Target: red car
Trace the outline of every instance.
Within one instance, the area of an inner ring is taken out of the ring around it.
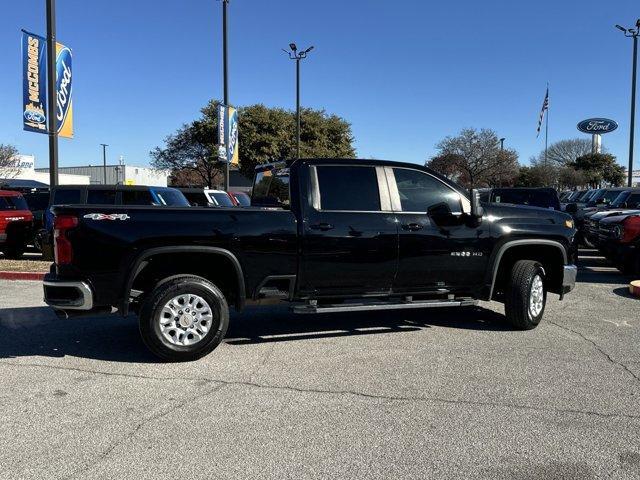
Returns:
[[[18,192],[0,190],[0,249],[6,258],[15,259],[21,257],[25,250],[26,246],[26,242],[31,232],[33,220],[33,216],[23,196]]]
[[[231,198],[235,205],[241,207],[247,207],[251,205],[251,199],[249,195],[243,192],[228,192],[228,194]]]

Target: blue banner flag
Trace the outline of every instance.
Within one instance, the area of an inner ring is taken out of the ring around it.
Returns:
[[[46,40],[42,37],[22,30],[23,83],[23,100],[22,104],[23,112],[23,126],[24,130],[42,133],[48,133],[47,124],[46,95]]]
[[[219,103],[218,108],[218,134],[219,142],[224,148],[224,152],[220,155],[221,159],[233,165],[237,166],[239,162],[238,135],[238,113],[236,109]]]

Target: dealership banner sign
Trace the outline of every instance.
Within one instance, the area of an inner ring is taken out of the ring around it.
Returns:
[[[73,114],[72,91],[72,57],[71,50],[67,47],[60,43],[56,42],[56,118],[57,132],[60,137],[73,138]]]
[[[218,104],[218,137],[221,145],[220,156],[221,160],[237,166],[239,162],[238,141],[238,113],[235,108],[221,104]]]
[[[42,37],[22,30],[23,83],[23,100],[22,104],[23,110],[23,129],[29,131],[43,133],[48,133],[47,124],[46,79],[46,40]]]
[[[57,134],[62,137],[73,138],[72,71],[72,54],[69,48],[60,43],[56,43],[56,107],[54,112],[48,112],[47,105],[47,76],[46,72],[47,58],[46,48],[47,42],[45,38],[22,30],[23,83],[23,126],[24,130],[48,134],[48,115],[54,115],[56,122]]]

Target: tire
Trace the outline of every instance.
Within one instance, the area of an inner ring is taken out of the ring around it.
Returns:
[[[226,333],[229,321],[229,309],[223,293],[213,284],[202,277],[187,275],[182,275],[157,285],[144,301],[139,316],[139,326],[142,340],[152,353],[165,361],[178,362],[196,360],[210,353],[220,344]],[[164,327],[161,327],[161,319],[167,320]],[[208,309],[210,316],[204,314]],[[202,337],[199,341],[195,335]]]
[[[529,260],[520,260],[515,263],[512,269],[505,292],[505,315],[509,323],[518,330],[529,330],[535,328],[539,323],[543,316],[546,303],[545,275],[541,264],[537,262]],[[532,290],[534,290],[534,281],[538,288],[541,288],[542,292],[538,293],[537,298],[541,299],[541,304],[532,303],[536,297],[536,293],[532,294]],[[537,282],[541,281],[541,285]]]

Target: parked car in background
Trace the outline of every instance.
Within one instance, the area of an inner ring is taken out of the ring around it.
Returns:
[[[52,188],[47,210],[45,212],[43,225],[39,233],[42,246],[43,258],[53,260],[53,214],[50,208],[56,205],[99,205],[152,206],[165,207],[170,206],[181,207],[190,206],[189,202],[179,190],[169,187],[115,185],[66,185]]]
[[[33,216],[23,196],[19,192],[13,191],[0,190],[0,249],[6,258],[15,259],[20,258],[26,249],[26,245],[32,234]]]
[[[191,206],[199,206],[204,207],[211,206],[215,206],[210,200],[206,193],[204,188],[192,187],[176,187],[185,197],[189,202]]]
[[[31,238],[27,241],[38,251],[42,251],[42,244],[41,231],[44,226],[44,217],[49,204],[50,195],[50,191],[48,190],[41,190],[24,193],[23,194],[29,209],[33,215],[33,225]]]
[[[230,197],[231,197],[234,202],[236,206],[245,207],[251,206],[251,197],[247,194],[243,192],[228,192]]]
[[[599,247],[601,236],[599,235],[600,227],[600,222],[609,217],[616,216],[623,214],[628,214],[640,211],[640,188],[630,189],[621,192],[615,200],[605,208],[588,213],[584,218],[582,224],[582,233],[588,242],[595,247]]]
[[[608,259],[624,274],[640,274],[640,211],[636,211],[632,213],[624,213],[607,217],[600,222],[599,233],[599,248],[602,254]]]
[[[204,191],[207,197],[212,205],[218,207],[233,207],[235,206],[234,202],[231,197],[228,193],[222,190],[205,189]]]
[[[561,211],[559,198],[556,190],[552,188],[495,188],[491,190],[489,198],[489,203],[503,203],[508,204],[532,206],[556,210]]]

